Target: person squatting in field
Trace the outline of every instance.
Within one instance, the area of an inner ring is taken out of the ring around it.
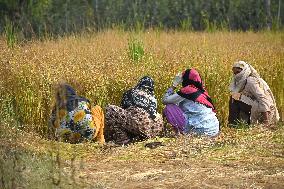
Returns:
[[[244,122],[248,124],[253,123],[251,124],[262,123],[268,125],[275,124],[279,120],[279,116],[274,97],[267,83],[262,79],[254,68],[249,64],[243,61],[237,61],[233,66],[232,70],[234,74],[229,88],[231,92],[231,97],[229,103],[229,115],[228,120],[229,126],[236,126],[238,122]]]
[[[132,142],[139,141],[155,137],[162,134],[163,128],[163,120],[161,115],[157,111],[157,100],[154,94],[154,80],[150,77],[146,76],[141,78],[138,83],[135,87],[128,90],[124,93],[122,98],[121,107],[110,105],[106,107],[106,123],[105,136],[107,141],[112,141],[118,144],[127,144]]]
[[[50,129],[54,134],[56,139],[63,142],[77,143],[86,140],[97,140],[102,143],[104,143],[104,132],[103,134],[104,126],[104,114],[101,107],[97,106],[91,107],[90,101],[84,97],[78,96],[73,88],[69,85],[65,83],[61,83],[56,86],[55,100],[55,104],[52,110],[50,121]]]
[[[175,77],[172,87],[169,88],[164,95],[163,102],[166,106],[164,110],[164,114],[171,125],[175,128],[176,132],[184,134],[191,134],[206,135],[212,137],[218,135],[219,131],[219,122],[216,116],[215,111],[216,111],[211,99],[203,85],[202,80],[198,72],[194,69],[187,69]],[[174,92],[176,88],[181,82],[182,86],[177,92]]]

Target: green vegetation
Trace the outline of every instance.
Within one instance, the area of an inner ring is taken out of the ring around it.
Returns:
[[[136,39],[131,39],[128,43],[128,52],[130,59],[134,61],[135,62],[136,62],[142,59],[144,55],[144,48],[142,42]]]
[[[38,37],[43,38],[48,38],[85,31],[99,31],[111,28],[119,27],[126,30],[137,29],[162,28],[165,29],[200,30],[210,31],[221,30],[263,30],[267,29],[277,30],[282,28],[284,20],[284,6],[281,0],[236,0],[232,1],[216,0],[197,1],[195,0],[159,0],[155,1],[149,0],[86,0],[82,1],[70,0],[27,0],[23,1],[19,0],[0,0],[0,33],[4,32],[3,28],[5,28],[8,20],[12,23],[17,30],[17,36],[20,40]]]

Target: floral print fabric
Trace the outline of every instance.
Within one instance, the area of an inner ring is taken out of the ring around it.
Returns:
[[[65,142],[76,143],[81,142],[86,139],[92,140],[95,136],[94,133],[96,133],[96,128],[93,115],[92,114],[91,106],[89,100],[83,97],[77,95],[75,90],[69,85],[63,83],[58,85],[56,91],[56,103],[52,111],[51,118],[51,130],[53,134],[59,140]]]
[[[68,112],[64,109],[60,109],[57,117],[54,122],[54,126],[56,130],[55,134],[57,138],[59,138],[61,141],[74,143],[82,141],[84,138],[87,139],[92,139],[93,137],[94,132],[96,131],[95,126],[90,108],[90,104],[89,103],[85,101],[81,101],[80,103],[79,101],[77,108],[69,112]]]
[[[107,140],[112,141],[119,144],[127,144],[127,143],[146,139],[155,137],[161,135],[163,130],[163,122],[162,117],[159,113],[154,120],[150,118],[148,113],[144,109],[132,107],[125,109],[119,107],[114,105],[111,105],[106,108],[106,134]]]

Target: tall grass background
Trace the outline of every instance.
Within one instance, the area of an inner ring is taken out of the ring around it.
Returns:
[[[179,183],[179,187],[186,186],[191,183],[204,187],[204,177],[209,183],[213,180],[216,186],[220,185],[235,188],[257,186],[265,186],[266,182],[277,188],[282,185],[281,181],[283,170],[283,125],[280,124],[276,132],[263,128],[241,129],[237,130],[226,128],[227,123],[229,94],[228,87],[232,75],[231,66],[236,60],[243,60],[251,63],[270,86],[276,99],[278,108],[283,120],[284,104],[284,71],[283,67],[284,49],[284,34],[280,32],[244,32],[215,31],[202,32],[147,30],[142,32],[139,28],[134,32],[126,32],[121,29],[116,29],[90,34],[73,35],[55,39],[33,40],[22,45],[17,39],[11,24],[6,30],[5,35],[0,38],[0,188],[117,188],[128,185],[132,180],[138,185],[148,183],[152,187],[161,184],[160,180],[156,180],[159,170],[167,170],[166,180],[174,179],[173,183]],[[215,142],[186,136],[175,139],[159,138],[166,146],[148,151],[142,142],[128,147],[114,148],[93,143],[73,144],[62,143],[46,139],[49,116],[54,97],[54,86],[60,81],[65,80],[73,86],[79,94],[104,107],[109,104],[120,104],[122,92],[135,85],[142,76],[149,75],[155,79],[155,93],[158,99],[159,113],[163,108],[161,101],[165,90],[170,86],[175,73],[194,66],[200,73],[205,85],[217,108],[217,115],[221,123],[222,132]],[[203,169],[205,161],[217,170],[213,177],[207,166]],[[149,176],[135,178],[136,172]],[[256,184],[255,169],[260,175]],[[197,169],[186,169],[188,164]],[[217,180],[223,173],[222,182]],[[193,180],[187,177],[194,174]],[[199,161],[203,166],[197,167]],[[184,23],[185,31],[188,23]]]
[[[109,30],[100,33],[76,35],[41,41],[34,40],[23,45],[9,45],[4,37],[0,40],[0,96],[1,100],[0,111],[2,122],[9,122],[28,131],[34,131],[42,135],[46,134],[49,116],[54,97],[54,85],[63,79],[71,84],[79,94],[104,107],[109,104],[120,104],[122,93],[127,89],[135,85],[141,76],[150,75],[155,81],[155,93],[158,99],[158,106],[160,113],[163,108],[161,101],[164,92],[171,84],[173,76],[178,72],[188,68],[196,68],[201,75],[205,85],[217,108],[217,115],[223,128],[227,123],[229,94],[228,87],[232,75],[231,66],[235,61],[244,60],[252,64],[269,85],[274,93],[280,113],[284,113],[284,74],[283,63],[284,53],[283,40],[284,34],[280,32],[261,32],[257,33],[249,32],[216,32],[210,33],[174,31],[148,30],[144,32],[127,32],[120,30]]]

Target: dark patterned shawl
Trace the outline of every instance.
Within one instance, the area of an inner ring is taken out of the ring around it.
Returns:
[[[126,109],[131,106],[138,107],[143,109],[147,112],[149,113],[149,117],[153,119],[155,119],[157,112],[157,101],[154,95],[154,82],[152,78],[148,76],[144,76],[144,77],[140,79],[137,85],[133,88],[127,91],[123,94],[121,105],[123,109]]]

